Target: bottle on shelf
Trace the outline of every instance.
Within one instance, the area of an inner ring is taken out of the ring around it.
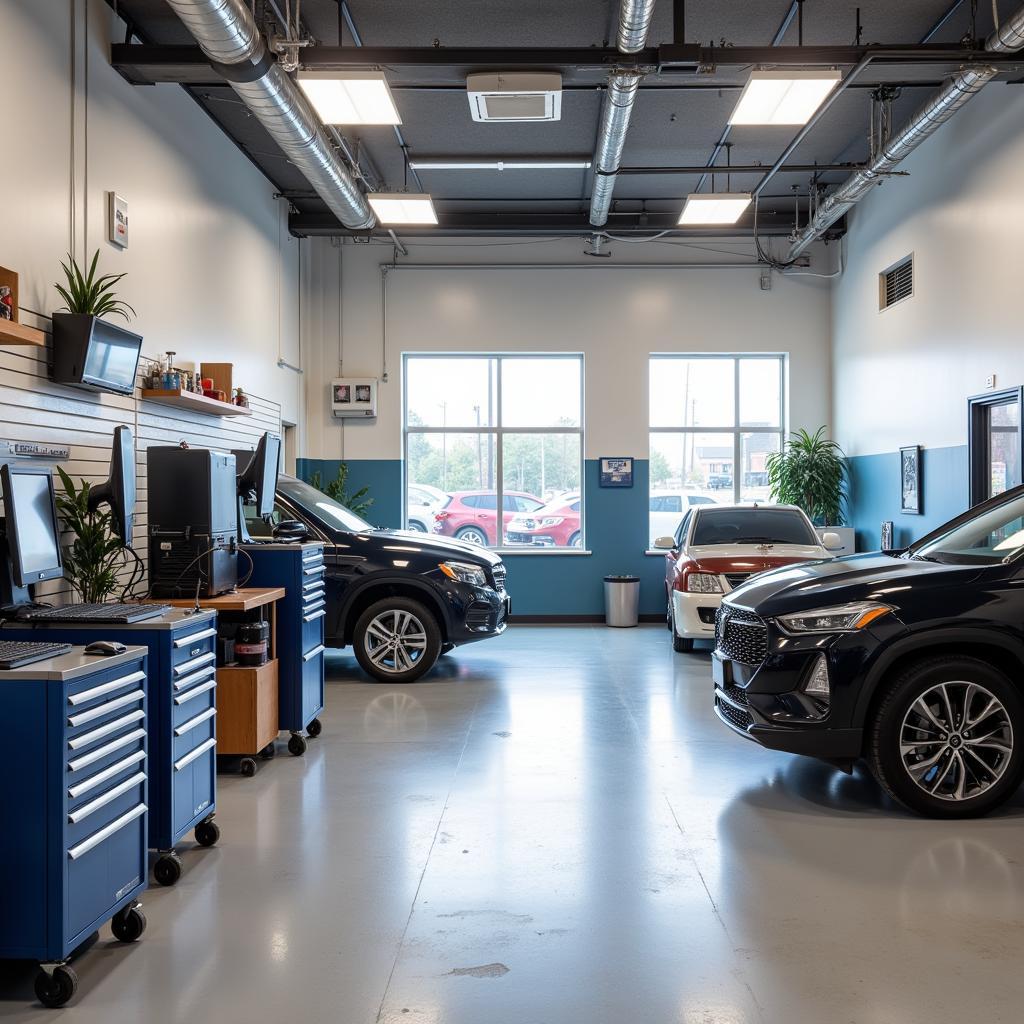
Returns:
[[[235,387],[235,394],[232,399],[232,403],[237,406],[243,408],[249,408],[249,402],[248,398],[241,387]]]

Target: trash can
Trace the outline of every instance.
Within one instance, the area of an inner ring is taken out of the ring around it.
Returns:
[[[640,581],[639,577],[632,575],[609,575],[604,578],[606,617],[606,624],[611,627],[633,627],[638,625],[638,614]]]

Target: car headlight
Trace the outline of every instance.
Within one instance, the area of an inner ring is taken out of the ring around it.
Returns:
[[[709,594],[714,593],[723,593],[721,583],[718,575],[704,572],[689,573],[686,579],[686,588],[688,592]]]
[[[778,617],[779,624],[790,633],[818,633],[853,632],[864,628],[877,619],[892,612],[891,607],[881,603],[865,601],[849,603],[844,605],[807,611]]]
[[[543,519],[541,525],[544,527],[552,527],[560,525],[563,521],[563,517],[548,517]]]
[[[483,568],[472,564],[457,562],[444,562],[439,564],[439,568],[445,576],[455,581],[481,587],[487,586],[487,579]]]

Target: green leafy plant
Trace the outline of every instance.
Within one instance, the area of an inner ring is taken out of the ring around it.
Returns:
[[[72,313],[102,317],[108,315],[121,315],[127,322],[136,311],[127,303],[117,298],[113,288],[126,274],[107,274],[96,277],[99,250],[96,250],[87,273],[83,274],[75,258],[69,253],[61,265],[65,275],[67,287],[57,284],[56,288],[66,304],[65,309]]]
[[[823,425],[813,435],[802,429],[791,434],[781,452],[769,454],[766,461],[766,469],[773,496],[782,503],[793,504],[803,509],[812,521],[824,526],[839,525],[845,504],[844,484],[847,478],[848,468],[845,455],[836,442],[827,439]]]
[[[77,487],[72,479],[61,467],[58,471],[64,490],[56,494],[58,512],[66,529],[75,534],[73,542],[64,548],[64,576],[85,603],[103,602],[118,586],[117,572],[125,564],[126,550],[121,540],[113,531],[113,519],[108,510],[89,510],[90,485],[82,479]]]
[[[320,472],[316,471],[311,474],[308,481],[311,486],[321,491],[357,515],[364,516],[373,504],[373,498],[367,496],[369,492],[368,486],[364,486],[350,495],[347,484],[349,471],[347,464],[343,462],[339,466],[337,477],[323,485]]]

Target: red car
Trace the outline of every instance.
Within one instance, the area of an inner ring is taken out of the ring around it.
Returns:
[[[508,544],[525,544],[540,546],[581,547],[580,494],[570,493],[555,498],[534,512],[514,516],[507,526],[506,535]]]
[[[435,515],[435,523],[433,529],[435,533],[486,546],[500,543],[497,527],[497,496],[495,491],[460,491],[454,493],[449,500]],[[534,512],[545,504],[539,499],[523,492],[505,491],[503,495],[503,523],[507,524],[516,514]]]

